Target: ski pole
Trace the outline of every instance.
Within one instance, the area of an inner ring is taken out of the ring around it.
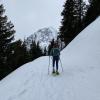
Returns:
[[[60,60],[62,71],[63,73],[63,69],[61,59]]]
[[[50,62],[50,57],[49,55],[49,61],[48,70],[48,74],[49,76],[49,72]]]

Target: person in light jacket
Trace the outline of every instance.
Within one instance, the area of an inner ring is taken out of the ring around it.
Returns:
[[[50,55],[51,57],[52,55],[52,61],[53,69],[52,73],[54,73],[59,74],[58,69],[58,65],[60,57],[60,52],[59,47],[57,43],[56,42],[51,50]],[[55,69],[55,62],[56,64],[56,72]]]

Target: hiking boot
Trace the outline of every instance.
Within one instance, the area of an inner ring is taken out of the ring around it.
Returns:
[[[59,75],[59,73],[60,72],[56,71],[56,74]]]
[[[55,70],[53,70],[52,73],[55,73]]]

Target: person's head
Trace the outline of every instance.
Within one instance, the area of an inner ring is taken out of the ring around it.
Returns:
[[[55,42],[54,45],[55,48],[58,48],[58,43]]]

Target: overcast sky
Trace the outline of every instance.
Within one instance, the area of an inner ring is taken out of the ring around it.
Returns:
[[[61,19],[62,19],[61,17],[61,13],[63,9],[63,7],[65,0],[3,0],[3,3],[6,10],[6,14],[13,24],[14,24],[16,32],[15,37],[17,39],[21,38],[22,40],[25,37],[30,36],[28,35],[32,34],[39,29],[46,27],[51,27],[51,26],[56,29],[58,29],[60,25]]]
[[[60,23],[62,18],[61,15],[62,10],[63,12],[63,8],[64,2],[67,0],[0,0],[1,1],[2,1],[6,10],[6,13],[5,13],[14,25],[16,27],[14,27],[16,31],[15,38],[16,39],[20,39],[18,38],[24,39],[24,37],[26,37],[32,34],[38,30],[39,29],[46,27],[52,27],[58,30],[59,26],[61,25]],[[86,1],[88,0],[83,0]]]

